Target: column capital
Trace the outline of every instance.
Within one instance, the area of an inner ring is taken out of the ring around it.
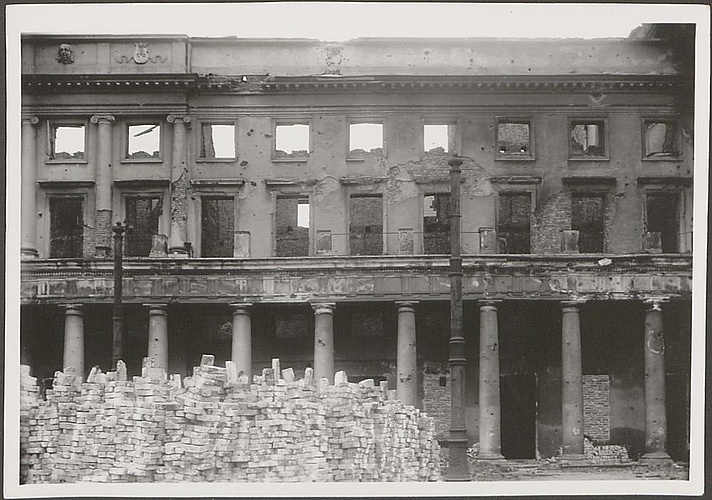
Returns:
[[[409,300],[411,301],[395,301],[395,305],[396,305],[399,311],[402,310],[409,310],[414,311],[416,306],[419,304],[419,301],[415,301]]]
[[[185,124],[190,123],[191,119],[192,118],[188,115],[174,115],[172,114],[167,116],[166,121],[171,124],[176,123],[183,123]]]
[[[34,126],[35,126],[39,123],[39,119],[37,116],[33,115],[23,115],[22,118],[22,124],[28,124]]]
[[[91,123],[96,124],[112,124],[115,122],[115,118],[113,115],[105,114],[100,114],[96,115],[93,115],[90,119]]]
[[[83,304],[73,303],[66,303],[64,304],[60,304],[60,307],[64,307],[66,315],[72,315],[83,316],[84,314],[82,310],[83,308]]]
[[[643,302],[646,311],[662,311],[662,304],[669,302],[669,297],[659,296],[654,296],[650,297],[643,298]]]
[[[477,301],[479,306],[480,310],[484,309],[491,310],[496,310],[497,306],[504,301],[500,299],[489,299],[485,298]]]
[[[166,303],[146,303],[142,305],[149,308],[149,314],[160,314],[164,315],[167,314],[167,310],[168,304]]]
[[[560,302],[560,306],[562,310],[569,309],[573,309],[578,310],[581,305],[585,304],[587,300],[585,298],[581,298],[575,297],[577,298],[571,298]]]
[[[326,302],[322,303],[310,303],[316,315],[321,314],[331,314],[333,315],[336,304],[332,302]]]
[[[244,302],[229,302],[229,307],[234,314],[250,314],[250,310],[252,309],[253,305],[252,303]]]

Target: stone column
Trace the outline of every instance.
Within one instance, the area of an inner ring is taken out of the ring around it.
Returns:
[[[584,460],[584,434],[582,358],[579,309],[579,302],[562,302],[562,392],[563,458],[569,461]]]
[[[65,310],[65,334],[64,345],[63,370],[70,366],[75,368],[76,374],[84,380],[86,376],[84,364],[84,315],[81,309],[83,307],[79,304],[68,304],[64,306]]]
[[[415,308],[416,302],[404,301],[406,302],[395,302],[398,308],[397,339],[397,377],[396,394],[397,398],[405,404],[417,406],[417,368],[416,335]]]
[[[173,125],[173,134],[171,164],[171,216],[169,246],[169,256],[179,258],[188,258],[188,252],[185,244],[187,237],[186,226],[190,184],[187,165],[185,159],[185,146],[186,126],[190,121],[190,116],[169,115],[166,120]]]
[[[641,458],[641,462],[647,463],[668,462],[672,460],[666,450],[667,426],[665,400],[666,396],[665,387],[665,374],[664,353],[665,349],[661,300],[649,300],[644,303],[646,307],[645,322],[645,384],[646,452]]]
[[[147,357],[154,359],[154,367],[168,370],[168,335],[167,304],[146,304],[149,309],[149,321],[148,344]]]
[[[481,301],[480,306],[480,340],[479,363],[479,428],[480,450],[478,460],[504,460],[501,451],[501,424],[499,352],[497,314],[496,301]]]
[[[251,304],[243,303],[232,303],[230,306],[232,310],[233,316],[231,360],[235,363],[238,374],[242,371],[247,376],[249,381],[252,382],[251,327]]]
[[[22,228],[21,259],[30,259],[38,256],[37,245],[37,210],[36,203],[37,177],[36,132],[35,127],[39,121],[36,116],[22,117],[21,148],[21,222]]]
[[[314,376],[317,383],[322,378],[327,378],[330,384],[334,384],[334,347],[333,318],[335,303],[313,303],[312,308],[314,309],[315,319],[314,358]]]
[[[90,121],[94,124],[98,124],[98,147],[97,162],[95,167],[96,199],[96,227],[95,231],[97,258],[107,258],[111,255],[112,241],[112,181],[113,177],[112,168],[112,124],[116,121],[112,115],[93,115]]]

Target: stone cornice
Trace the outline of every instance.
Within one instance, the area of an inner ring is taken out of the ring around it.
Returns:
[[[29,92],[46,92],[59,91],[63,93],[70,92],[87,92],[91,91],[112,92],[146,92],[185,91],[194,87],[196,75],[190,74],[131,74],[101,75],[83,74],[73,75],[44,74],[40,75],[22,75],[22,87]]]

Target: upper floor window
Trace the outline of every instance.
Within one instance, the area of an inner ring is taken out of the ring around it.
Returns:
[[[310,126],[306,123],[294,123],[290,124],[277,124],[275,127],[275,142],[274,159],[300,159],[308,157],[310,150]]]
[[[210,197],[206,196],[201,198],[201,257],[233,257],[234,253],[235,225],[235,197]]]
[[[125,251],[127,256],[138,256],[149,257],[152,248],[154,236],[159,234],[160,219],[163,213],[162,200],[162,196],[158,195],[129,195],[125,197],[126,209],[126,232]]]
[[[496,157],[499,159],[533,159],[533,143],[531,135],[531,121],[522,119],[509,119],[501,118],[497,120],[496,137],[497,152]]]
[[[369,156],[383,156],[384,150],[384,143],[383,124],[379,123],[351,123],[349,133],[349,159],[362,159]]]
[[[381,255],[383,251],[383,197],[379,195],[351,195],[349,213],[350,217],[349,234],[349,246],[351,255]]]
[[[309,232],[310,212],[309,201],[307,197],[295,196],[278,196],[276,200],[275,224],[276,234],[276,256],[280,257],[303,256],[309,256]]]
[[[144,123],[140,124],[132,124],[127,126],[128,134],[126,158],[134,160],[141,159],[160,159],[161,126],[157,123]]]
[[[571,159],[607,159],[607,154],[606,119],[601,119],[581,120],[575,119],[569,121],[569,154]]]
[[[201,125],[200,159],[236,159],[235,134],[235,124],[203,123]]]
[[[423,227],[423,248],[425,254],[446,254],[451,252],[450,235],[450,193],[437,193],[435,194],[426,194],[424,198]]]
[[[86,160],[85,151],[86,132],[84,124],[62,124],[48,123],[48,160],[69,161]]]
[[[423,130],[424,144],[424,152],[429,153],[441,154],[454,152],[454,133],[455,125],[451,124],[444,124],[426,123]]]
[[[84,207],[84,198],[80,196],[57,196],[49,198],[50,224],[50,237],[49,254],[50,258],[77,258],[82,257],[83,251]]]
[[[680,155],[680,133],[678,124],[676,120],[668,119],[644,119],[643,124],[643,146],[644,150],[643,154],[645,159],[677,159]]]
[[[530,253],[530,224],[531,202],[531,193],[527,192],[500,192],[499,196],[497,230],[497,235],[501,244],[500,252],[511,254],[526,254]]]
[[[572,193],[572,213],[571,226],[573,230],[579,231],[579,252],[584,253],[598,253],[604,251],[604,225],[605,215],[604,194],[590,193]]]

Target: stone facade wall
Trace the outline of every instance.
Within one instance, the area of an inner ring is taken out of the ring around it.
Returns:
[[[583,375],[583,381],[584,403],[584,433],[599,442],[608,442],[610,439],[610,380],[608,375]]]
[[[385,385],[375,386],[370,379],[357,384],[348,383],[345,372],[337,373],[335,385],[329,386],[324,379],[314,385],[309,367],[303,379],[295,380],[292,368],[280,371],[278,360],[250,385],[243,375],[238,376],[231,361],[224,367],[213,366],[213,356],[204,356],[201,364],[182,385],[179,377],[166,378],[165,371],[147,366],[133,381],[122,380],[121,371],[104,374],[93,372],[83,384],[70,368],[56,374],[53,389],[47,391],[46,402],[39,397],[35,378],[30,376],[28,367],[23,367],[21,383],[21,479],[22,483],[125,482],[368,481],[425,481],[439,479],[439,447],[434,437],[432,420],[413,407],[402,405]]]
[[[448,439],[449,433],[451,414],[450,410],[451,390],[450,384],[451,380],[450,374],[446,363],[439,363],[425,362],[423,372],[423,410],[433,421],[435,436],[439,439]],[[442,383],[444,377],[444,386]]]

